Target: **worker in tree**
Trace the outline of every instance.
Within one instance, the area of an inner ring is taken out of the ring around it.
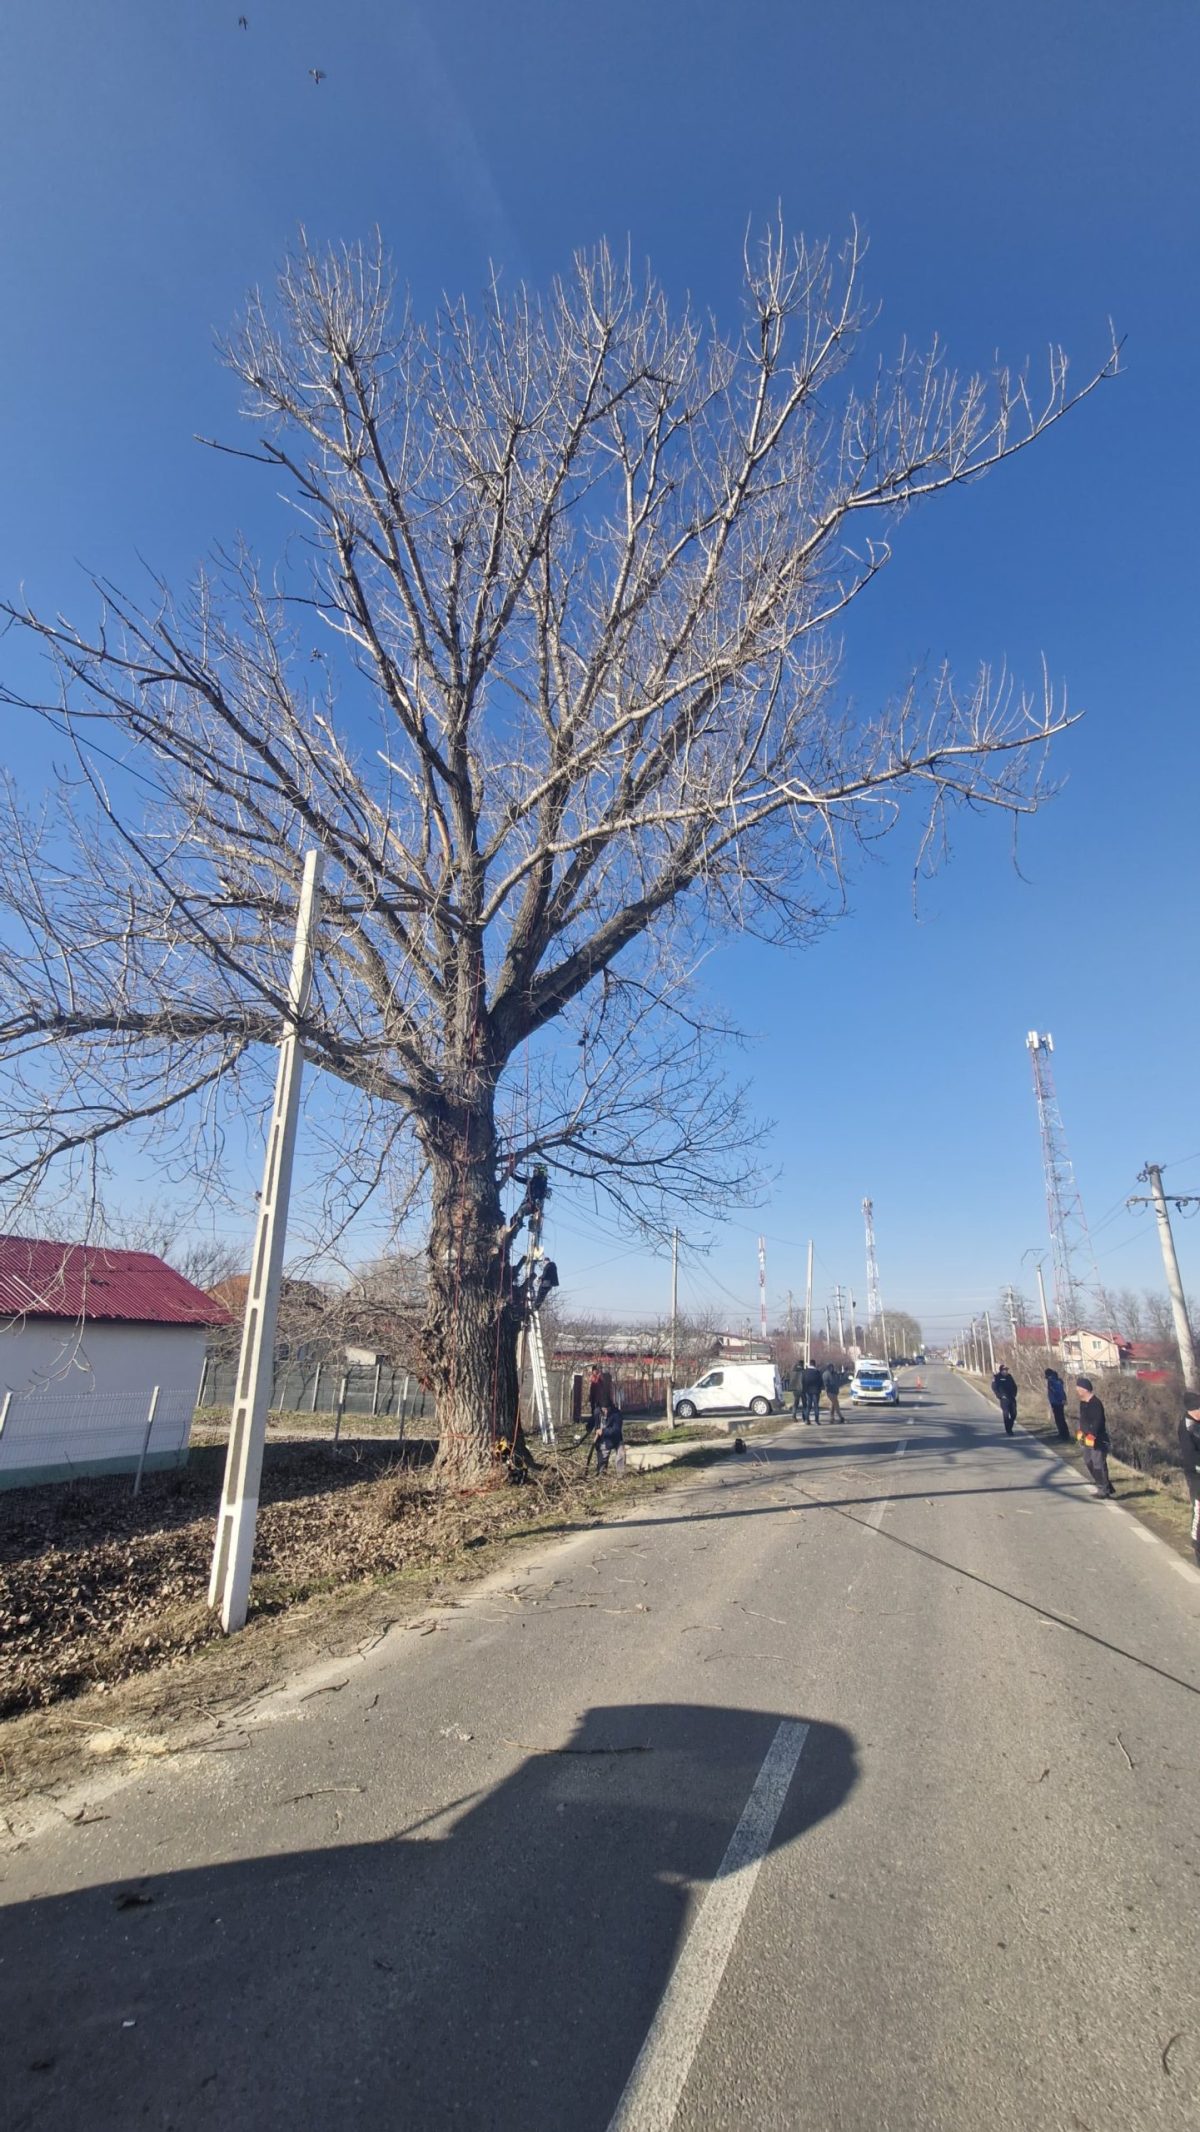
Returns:
[[[1200,1393],[1193,1390],[1184,1394],[1184,1412],[1179,1423],[1179,1440],[1182,1465],[1192,1504],[1191,1543],[1197,1562],[1200,1563]]]
[[[1114,1497],[1116,1492],[1109,1475],[1107,1457],[1110,1446],[1104,1406],[1096,1395],[1090,1378],[1081,1375],[1074,1380],[1079,1400],[1077,1439],[1083,1447],[1083,1458],[1098,1497]]]
[[[1014,1429],[1017,1413],[1018,1386],[1010,1370],[1002,1363],[992,1378],[991,1387],[999,1403],[1006,1433],[1011,1435]]]
[[[544,1304],[549,1293],[560,1285],[558,1270],[555,1262],[549,1258],[544,1258],[539,1263],[535,1273],[530,1275],[530,1308],[534,1311],[540,1311]]]

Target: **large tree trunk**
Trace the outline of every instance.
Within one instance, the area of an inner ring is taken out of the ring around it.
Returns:
[[[517,1423],[517,1341],[520,1317],[512,1302],[508,1239],[499,1193],[493,1104],[490,1092],[485,1099],[443,1120],[424,1136],[432,1177],[432,1216],[429,1247],[429,1312],[423,1339],[441,1437],[436,1468],[451,1483],[470,1483],[495,1469],[495,1447],[501,1438],[513,1444]]]

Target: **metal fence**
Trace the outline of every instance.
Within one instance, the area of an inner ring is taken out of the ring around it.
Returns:
[[[353,1418],[394,1419],[404,1428],[413,1423],[434,1423],[434,1395],[414,1373],[384,1362],[350,1365],[337,1357],[319,1364],[277,1363],[269,1411]],[[207,1357],[198,1398],[199,1407],[230,1407],[234,1401],[238,1366],[234,1358]],[[626,1414],[636,1414],[663,1404],[665,1386],[658,1380],[639,1373],[617,1373],[615,1390]],[[584,1387],[587,1375],[574,1364],[551,1364],[547,1373],[556,1432],[569,1428],[573,1414],[573,1386],[577,1376]],[[528,1431],[537,1428],[531,1381],[527,1372],[522,1389],[522,1412]]]
[[[195,1401],[194,1382],[182,1387],[155,1387],[152,1393],[56,1392],[50,1389],[0,1394],[0,1488],[30,1485],[43,1480],[62,1480],[75,1475],[155,1469],[182,1463],[186,1454]]]
[[[318,1364],[277,1363],[270,1402],[271,1412],[326,1413],[412,1420],[433,1414],[433,1396],[413,1373],[383,1362],[372,1365],[349,1365],[337,1358]],[[199,1406],[231,1406],[235,1396],[238,1361],[209,1356],[204,1365],[198,1401]]]

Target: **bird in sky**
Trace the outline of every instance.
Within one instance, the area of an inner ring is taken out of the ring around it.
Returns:
[[[237,26],[244,31],[248,29],[248,19],[246,15],[242,14],[237,19]]]
[[[326,78],[325,70],[318,68],[314,68],[309,70],[310,75],[316,85],[320,85]]]

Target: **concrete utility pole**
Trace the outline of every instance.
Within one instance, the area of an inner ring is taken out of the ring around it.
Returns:
[[[813,1242],[810,1238],[807,1249],[807,1264],[803,1359],[806,1366],[811,1360],[812,1310],[813,1268],[814,1249]]]
[[[990,1366],[992,1374],[996,1374],[996,1361],[994,1344],[989,1312],[985,1310],[984,1317],[987,1336]]]
[[[842,1303],[842,1285],[838,1283],[835,1290],[835,1308],[837,1321],[839,1349],[844,1353],[846,1348]]]
[[[787,1291],[787,1333],[790,1340],[794,1333],[794,1317],[793,1292],[790,1287]]]
[[[1035,1269],[1039,1293],[1040,1307],[1047,1355],[1053,1354],[1046,1294],[1041,1262],[1039,1261]]]
[[[1182,1374],[1186,1388],[1194,1389],[1198,1382],[1194,1347],[1175,1248],[1167,1202],[1162,1183],[1161,1165],[1147,1163],[1139,1174],[1139,1181],[1148,1182],[1151,1188],[1150,1195],[1131,1198],[1128,1205],[1154,1204]],[[1200,1195],[1172,1195],[1176,1209],[1200,1203]]]
[[[669,1366],[665,1415],[669,1423],[674,1420],[673,1398],[677,1359],[678,1273],[678,1250],[679,1232],[676,1226],[672,1231],[670,1332],[669,1337]]]
[[[267,1413],[272,1389],[276,1329],[303,1062],[298,1026],[307,1008],[313,969],[321,852],[306,852],[296,923],[286,1012],[280,1046],[274,1106],[270,1123],[243,1328],[234,1403],[208,1598],[209,1607],[220,1607],[221,1626],[227,1634],[243,1627],[247,1615]]]

